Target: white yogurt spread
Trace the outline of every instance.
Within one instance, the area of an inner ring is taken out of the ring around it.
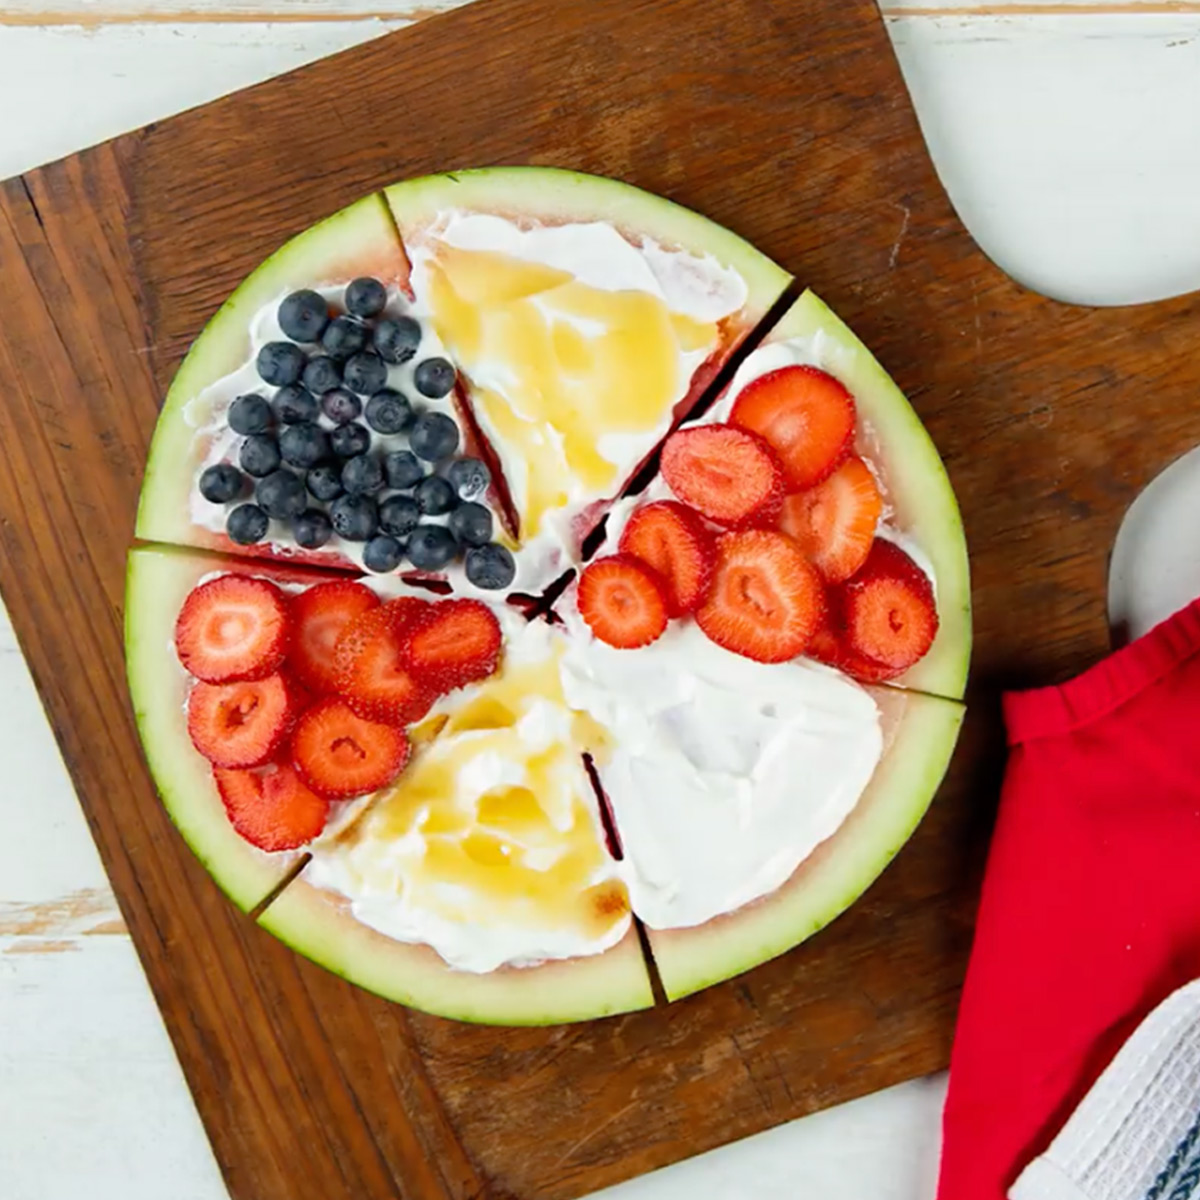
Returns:
[[[766,666],[720,648],[691,621],[674,622],[656,643],[636,651],[616,650],[596,641],[576,615],[568,622],[572,638],[563,666],[566,696],[611,731],[611,749],[598,768],[624,851],[623,868],[634,912],[652,929],[695,926],[770,893],[783,884],[818,845],[834,834],[855,806],[881,758],[883,742],[878,708],[868,692],[837,672],[805,661]]]

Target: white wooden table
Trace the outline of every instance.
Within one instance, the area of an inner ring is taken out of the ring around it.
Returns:
[[[1092,303],[1124,303],[1200,288],[1200,3],[1037,0],[974,6],[951,0],[887,0],[884,14],[942,179],[983,249],[1018,279],[1053,296]],[[224,1200],[226,1192],[6,618],[0,621],[0,761],[6,782],[0,798],[0,1057],[0,1200]],[[0,178],[466,1],[424,0],[420,8],[373,0],[0,0]],[[928,1200],[933,1196],[943,1082],[918,1081],[801,1121],[604,1193],[605,1200],[783,1200],[805,1194],[849,1200]],[[1194,555],[1174,536],[1159,541],[1146,563],[1126,553],[1123,579],[1144,590],[1146,574],[1170,568],[1170,598],[1116,598],[1145,621],[1200,588],[1200,536],[1191,530],[1199,467],[1188,485],[1159,489],[1175,513],[1186,513]]]

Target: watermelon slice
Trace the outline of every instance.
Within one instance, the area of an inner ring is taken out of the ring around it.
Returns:
[[[878,877],[914,831],[932,801],[950,761],[966,709],[957,702],[896,689],[869,688],[880,709],[885,738],[884,754],[854,810],[834,835],[818,847],[777,891],[740,909],[690,929],[647,930],[651,951],[668,999],[674,1000],[755,967],[793,948],[844,912]]]
[[[413,265],[411,284],[419,311],[431,314],[438,335],[461,370],[473,425],[489,445],[505,482],[527,562],[521,583],[525,591],[539,591],[579,557],[582,542],[668,431],[693,408],[728,356],[760,321],[790,281],[788,275],[738,236],[691,211],[616,181],[546,167],[467,171],[404,182],[387,189],[387,198]]]

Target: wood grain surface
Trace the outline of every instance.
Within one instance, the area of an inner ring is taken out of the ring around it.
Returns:
[[[1105,650],[1104,560],[1122,510],[1157,469],[1200,438],[1199,369],[1187,353],[1200,304],[1192,297],[1137,310],[1068,309],[1020,289],[985,260],[954,216],[932,172],[878,16],[867,0],[729,0],[721,7],[689,0],[485,0],[3,184],[0,204],[0,374],[8,383],[0,413],[0,587],[235,1200],[511,1197],[565,1199],[945,1063],[1000,764],[998,688],[1066,677]],[[374,187],[424,171],[503,162],[542,162],[618,176],[697,208],[742,233],[816,289],[847,319],[907,390],[943,453],[963,506],[973,556],[978,639],[972,713],[951,776],[918,834],[861,904],[800,950],[672,1007],[577,1027],[518,1031],[469,1028],[384,1004],[301,960],[231,910],[173,832],[144,772],[124,694],[120,633],[123,572],[144,456],[162,392],[187,345],[238,279],[288,236]]]

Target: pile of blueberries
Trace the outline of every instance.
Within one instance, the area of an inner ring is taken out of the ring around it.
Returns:
[[[421,323],[409,316],[385,316],[386,290],[378,280],[359,277],[344,289],[345,313],[330,316],[328,300],[312,289],[291,293],[281,302],[277,320],[288,340],[266,343],[258,353],[256,367],[262,382],[277,389],[269,400],[258,392],[238,396],[227,409],[228,424],[241,438],[237,465],[226,461],[206,468],[199,477],[199,492],[211,503],[230,505],[225,529],[233,542],[251,546],[267,537],[270,519],[288,522],[297,545],[314,551],[334,535],[363,545],[363,561],[368,570],[383,573],[397,570],[406,558],[416,570],[438,571],[462,555],[468,580],[482,589],[509,587],[516,574],[511,552],[493,541],[494,515],[481,500],[491,481],[487,466],[477,458],[458,455],[461,439],[457,422],[443,411],[423,410],[388,383],[388,365],[407,363],[415,357],[422,338]],[[456,369],[443,357],[428,357],[414,366],[413,387],[423,397],[440,401],[455,387]],[[407,448],[374,452],[372,435],[407,435]]]

